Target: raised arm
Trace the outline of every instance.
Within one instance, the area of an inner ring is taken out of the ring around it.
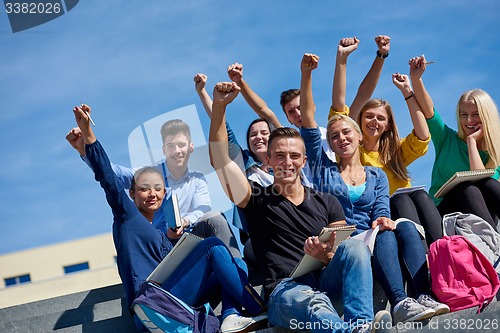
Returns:
[[[317,124],[315,120],[315,108],[313,95],[312,90],[312,71],[318,67],[319,57],[316,55],[307,53],[303,55],[300,67],[301,71],[301,83],[300,92],[301,90],[300,106],[302,122],[302,127],[307,128],[316,128]]]
[[[212,112],[212,101],[208,93],[205,88],[207,80],[207,76],[203,73],[199,73],[194,76],[195,88],[196,91],[205,110],[209,118],[211,118]]]
[[[275,114],[268,106],[266,102],[252,90],[250,86],[246,82],[243,78],[243,65],[238,63],[234,63],[228,67],[228,75],[231,81],[235,82],[240,88],[243,96],[247,103],[258,116],[266,120],[270,124],[277,128],[282,127],[282,126]]]
[[[338,112],[343,112],[346,104],[345,100],[346,96],[346,75],[347,59],[350,54],[357,49],[360,41],[355,37],[351,38],[343,38],[340,40],[337,48],[336,63],[334,72],[334,76],[332,88],[332,109]]]
[[[240,168],[237,163],[230,159],[228,151],[227,132],[225,124],[226,120],[225,114],[227,105],[231,103],[237,95],[240,89],[236,83],[222,82],[215,85],[213,93],[213,100],[212,115],[210,127],[209,144],[210,161],[218,176],[222,186],[228,198],[240,208],[244,208],[250,200],[251,192],[250,186],[244,173]]]
[[[81,136],[85,144],[89,145],[95,142],[96,138],[90,124],[90,117],[89,115],[91,111],[90,107],[84,104],[80,106],[76,106],[73,110],[75,117],[76,122],[81,132]]]
[[[415,134],[420,140],[424,141],[428,139],[430,135],[428,126],[423,113],[420,106],[415,98],[414,93],[411,87],[409,77],[405,75],[398,73],[392,74],[392,80],[394,84],[401,92],[407,104],[410,114],[411,119],[413,124]]]
[[[409,60],[410,70],[410,76],[411,82],[413,86],[414,92],[415,97],[421,108],[424,115],[427,119],[434,117],[434,105],[432,99],[428,93],[423,83],[422,76],[426,69],[427,63],[424,55],[416,57]]]
[[[375,58],[370,69],[360,85],[350,108],[350,114],[353,119],[356,119],[363,105],[371,98],[380,78],[385,60],[388,57],[390,49],[390,36],[380,35],[374,38],[377,45],[377,50]]]
[[[66,136],[66,139],[71,146],[78,152],[82,160],[92,169],[91,163],[86,155],[84,139],[81,131],[79,127],[75,127],[70,130]],[[131,188],[130,187],[133,176],[133,169],[111,163],[112,168],[117,177],[120,179],[123,185],[127,189]]]

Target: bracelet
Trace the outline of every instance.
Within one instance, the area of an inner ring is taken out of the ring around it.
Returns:
[[[381,54],[377,49],[376,56],[377,54],[377,57],[384,59],[388,57],[389,56],[389,52],[385,54]]]
[[[414,93],[412,91],[411,94],[403,99],[408,100],[413,97],[414,97]]]

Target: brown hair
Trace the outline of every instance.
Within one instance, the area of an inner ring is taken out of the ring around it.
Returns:
[[[389,168],[399,179],[406,180],[410,180],[409,173],[403,161],[398,130],[394,120],[394,117],[391,105],[387,101],[380,99],[371,99],[364,104],[357,118],[357,122],[360,126],[362,117],[365,111],[374,108],[382,107],[387,111],[389,128],[381,136],[379,141],[379,150],[378,148],[380,162]]]
[[[162,142],[164,143],[165,142],[165,138],[170,135],[174,135],[174,136],[180,133],[184,134],[188,139],[189,142],[191,142],[191,138],[190,129],[188,125],[183,121],[179,119],[173,119],[168,121],[163,124],[160,130],[162,138]]]
[[[284,138],[286,139],[290,138],[297,139],[304,143],[304,141],[302,137],[299,132],[295,129],[288,127],[283,127],[273,130],[271,133],[268,140],[268,149],[267,153],[269,157],[271,154],[270,150],[273,141]],[[305,143],[304,145],[304,151],[305,149]],[[305,150],[304,153],[305,155]]]
[[[286,104],[295,98],[299,96],[300,96],[300,89],[289,89],[287,90],[282,92],[280,96],[280,103],[284,112],[285,112],[284,108],[285,104]]]

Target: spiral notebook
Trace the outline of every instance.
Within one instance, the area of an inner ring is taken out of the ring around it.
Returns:
[[[324,242],[328,240],[333,232],[336,232],[335,242],[332,249],[336,249],[340,243],[346,239],[357,229],[355,225],[340,224],[329,227],[324,227],[321,232],[319,236],[319,240]],[[294,269],[290,275],[291,278],[299,277],[306,274],[310,272],[321,268],[324,266],[323,262],[309,255],[305,254],[304,256]]]
[[[184,260],[191,252],[191,251],[204,239],[200,237],[190,233],[185,232],[170,251],[147,278],[146,281],[150,281],[155,282],[160,285],[166,281],[175,270]]]
[[[495,169],[481,169],[479,170],[474,170],[457,172],[436,192],[434,196],[436,199],[442,197],[457,185],[465,181],[475,181],[490,177],[495,173]]]

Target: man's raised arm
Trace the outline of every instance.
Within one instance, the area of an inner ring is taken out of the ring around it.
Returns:
[[[225,114],[227,105],[229,105],[239,93],[240,89],[236,83],[232,82],[220,82],[215,85],[213,95],[212,117],[210,126],[209,143],[210,161],[216,172],[223,188],[228,198],[240,208],[244,208],[250,200],[251,192],[251,188],[245,175],[238,165],[229,158]]]

